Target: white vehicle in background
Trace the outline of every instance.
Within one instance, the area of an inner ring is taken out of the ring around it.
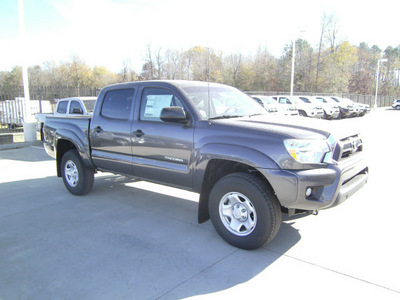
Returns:
[[[280,115],[284,115],[284,110],[272,97],[263,95],[251,95],[251,97],[255,100],[262,106],[270,113],[275,115],[279,114]]]
[[[310,117],[315,118],[322,118],[324,114],[324,112],[321,106],[321,105],[314,103],[307,98],[306,97],[292,96],[277,96],[277,101],[282,104],[291,105],[295,105],[297,109],[300,116]]]
[[[394,100],[392,104],[392,108],[399,110],[400,110],[400,100],[398,99],[399,100]]]
[[[370,106],[367,104],[359,103],[349,99],[353,104],[355,107],[357,111],[358,108],[358,116],[364,116],[365,114],[370,112]]]
[[[339,118],[342,118],[353,117],[357,115],[357,113],[356,111],[353,103],[347,99],[335,96],[331,96],[330,98],[334,100],[339,106],[340,111]]]
[[[277,101],[277,103],[283,107],[283,114],[287,116],[299,116],[299,111],[294,103],[285,96],[272,96],[273,99]]]
[[[334,100],[328,97],[324,97],[319,96],[315,97],[310,97],[313,101],[317,101],[322,107],[324,111],[324,115],[323,118],[326,119],[335,119],[339,118],[340,111],[339,106]]]
[[[47,116],[62,116],[85,115],[89,115],[93,113],[94,106],[97,99],[97,97],[72,97],[68,98],[64,98],[57,101],[56,107],[54,113],[38,114],[34,114],[37,121],[36,125],[36,129],[41,135],[41,140],[43,140],[43,125],[45,120]]]

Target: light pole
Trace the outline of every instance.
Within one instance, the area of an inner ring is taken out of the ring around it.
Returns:
[[[380,67],[380,63],[386,62],[389,60],[387,59],[379,59],[377,63],[377,67],[376,82],[376,89],[375,100],[374,109],[378,108],[377,107],[377,100],[378,96],[379,82]]]
[[[28,74],[27,62],[26,57],[28,50],[25,35],[25,28],[24,11],[23,0],[18,0],[18,14],[19,18],[20,40],[20,46],[22,66],[22,75],[24,91],[24,116],[23,123],[24,137],[26,142],[31,142],[37,139],[34,119],[33,119],[31,114],[30,99],[29,89]]]

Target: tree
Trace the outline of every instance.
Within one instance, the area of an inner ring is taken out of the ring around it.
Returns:
[[[302,39],[296,39],[295,67],[294,90],[298,92],[307,92],[311,90],[313,85],[312,68],[313,49],[308,42]]]
[[[129,60],[124,60],[122,64],[122,68],[120,72],[116,75],[117,77],[116,82],[131,82],[136,81],[138,80],[138,76],[136,72],[132,69],[131,64]]]
[[[103,87],[107,85],[117,83],[118,81],[117,77],[118,78],[116,74],[111,72],[107,69],[104,67],[97,67],[97,66],[93,68],[93,85],[96,87]]]
[[[275,88],[274,84],[274,80],[272,80],[274,77],[274,72],[275,68],[274,59],[266,49],[259,48],[254,58],[253,63],[254,76],[253,83],[253,89],[258,90],[269,90]]]
[[[349,85],[354,65],[357,61],[357,52],[356,48],[352,46],[346,41],[338,45],[337,51],[328,55],[325,60],[326,65],[330,68],[324,68],[321,76],[323,80],[323,85],[321,84],[322,90],[326,93],[348,93],[349,89]]]
[[[70,78],[71,78],[75,86],[77,92],[77,96],[79,96],[81,87],[85,87],[92,86],[94,81],[93,74],[93,73],[90,67],[83,62],[78,56],[74,55],[72,58],[72,62],[68,64],[67,64],[69,71]]]
[[[328,31],[329,31],[329,39],[331,43],[331,53],[335,42],[337,32],[336,27],[337,29],[337,25],[336,20],[334,14],[327,15],[325,12],[321,20],[321,31],[319,45],[318,56],[317,61],[316,72],[315,89],[318,93],[319,76],[321,60],[321,55],[323,51],[323,47],[324,39]],[[329,29],[332,24],[333,22],[334,24],[334,30],[333,28],[329,30]]]
[[[184,79],[184,77],[183,72],[184,74],[183,65],[183,51],[169,49],[165,52],[164,56],[165,62],[164,61],[163,74],[164,78],[167,79],[173,80],[180,79]]]
[[[223,59],[223,63],[222,61],[224,67],[223,72],[223,81],[228,84],[230,85],[237,86],[240,84],[240,80],[239,76],[240,72],[243,67],[243,61],[242,54],[231,54]]]
[[[380,49],[375,46],[371,48],[364,42],[359,45],[357,52],[357,63],[354,65],[353,72],[350,79],[349,86],[349,93],[368,95],[366,94],[373,94],[373,90],[375,85],[375,74],[376,70],[377,52],[380,56]]]
[[[184,73],[185,78],[191,80],[222,82],[222,62],[221,58],[214,53],[213,49],[209,48],[205,48],[198,46],[196,46],[184,52],[183,58]]]
[[[142,68],[142,72],[141,76],[142,78],[147,80],[156,79],[162,79],[163,75],[164,59],[161,54],[161,49],[160,47],[154,55],[152,52],[151,47],[149,44],[147,47],[147,58]]]
[[[12,87],[13,86],[22,86],[22,68],[19,66],[17,66],[13,68],[11,72],[10,72],[5,76],[4,77],[4,86]]]
[[[399,83],[400,58],[400,46],[394,48],[390,46],[385,49],[384,53],[384,57],[388,60],[387,63],[383,64],[381,68],[381,74],[383,81],[381,92],[387,95],[394,96],[398,94],[400,90]]]

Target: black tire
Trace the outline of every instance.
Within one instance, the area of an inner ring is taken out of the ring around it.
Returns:
[[[83,195],[88,193],[92,189],[94,181],[94,170],[90,168],[85,167],[79,154],[76,150],[70,150],[63,155],[61,162],[61,173],[65,187],[74,195]]]
[[[40,128],[40,139],[43,143],[44,139],[44,125],[45,124],[41,123]]]
[[[244,173],[234,173],[221,178],[214,186],[211,191],[209,201],[209,211],[211,219],[215,229],[222,238],[230,244],[239,248],[249,250],[256,249],[263,246],[271,241],[276,235],[279,230],[282,220],[280,205],[275,195],[267,183],[252,174]]]

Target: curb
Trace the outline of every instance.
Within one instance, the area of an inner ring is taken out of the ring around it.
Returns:
[[[24,142],[8,144],[0,145],[0,151],[3,150],[15,149],[27,147],[34,146],[42,146],[43,143],[40,141],[35,141],[31,142]]]

